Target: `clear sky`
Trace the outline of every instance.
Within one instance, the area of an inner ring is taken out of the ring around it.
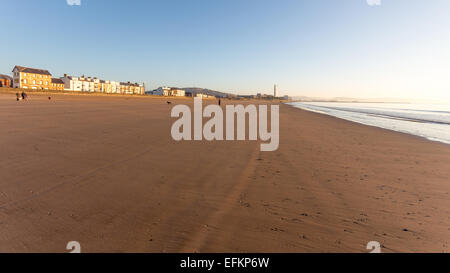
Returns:
[[[283,95],[301,95],[321,97],[398,98],[450,99],[450,0],[381,0],[381,5],[369,5],[367,0],[164,0],[157,1],[117,0],[81,0],[81,5],[68,5],[67,0],[2,0],[0,73],[9,74],[15,64],[48,69],[55,76],[66,74],[96,76],[103,79],[146,82],[149,90],[163,85],[183,87],[195,86],[242,94],[271,93],[275,82]]]

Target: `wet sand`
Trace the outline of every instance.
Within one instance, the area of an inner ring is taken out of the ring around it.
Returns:
[[[175,103],[192,104],[190,100],[173,100],[172,106],[166,103],[167,99],[54,95],[50,101],[46,96],[34,95],[26,102],[15,102],[13,94],[0,94],[0,252],[67,252],[66,245],[68,241],[79,241],[83,252],[368,252],[365,247],[370,240],[382,243],[382,252],[448,252],[450,240],[450,146],[408,135],[354,123],[284,105],[280,105],[280,148],[274,152],[260,152],[259,142],[174,142],[169,134],[173,120],[169,112]]]

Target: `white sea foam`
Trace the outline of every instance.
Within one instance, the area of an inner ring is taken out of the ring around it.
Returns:
[[[401,132],[424,137],[430,140],[437,141],[450,144],[450,105],[446,104],[414,104],[392,103],[350,103],[328,102],[294,102],[289,104],[295,107],[311,111],[322,113],[351,121]]]

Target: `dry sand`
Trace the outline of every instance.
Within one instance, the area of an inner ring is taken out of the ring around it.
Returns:
[[[79,241],[83,252],[367,252],[366,245],[369,241],[379,241],[383,246],[382,252],[449,252],[450,237],[450,146],[403,134],[357,124],[283,105],[280,109],[280,149],[274,152],[259,152],[259,142],[176,142],[171,139],[170,128],[174,120],[169,117],[173,105],[166,105],[166,99],[53,95],[50,102],[46,96],[34,95],[26,102],[15,102],[13,94],[0,94],[0,252],[65,252],[67,241]],[[192,103],[188,100],[176,100],[175,103]]]

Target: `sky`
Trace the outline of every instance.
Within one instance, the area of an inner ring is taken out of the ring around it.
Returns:
[[[450,101],[450,0],[162,0],[158,1],[144,0],[2,0],[2,13],[0,21],[2,35],[0,73],[9,75],[14,65],[47,69],[55,76],[60,77],[64,74],[94,76],[107,80],[145,82],[148,90],[163,86],[190,87],[195,86],[239,94],[272,93],[274,83],[279,85],[280,95],[325,97],[392,98]]]

